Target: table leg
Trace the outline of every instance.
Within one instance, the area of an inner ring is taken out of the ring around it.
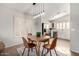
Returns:
[[[37,56],[40,56],[40,42],[37,42],[36,51]]]

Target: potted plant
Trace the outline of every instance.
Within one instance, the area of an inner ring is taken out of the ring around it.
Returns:
[[[41,36],[41,32],[36,32],[36,36],[39,37]]]

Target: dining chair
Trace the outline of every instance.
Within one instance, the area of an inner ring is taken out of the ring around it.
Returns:
[[[44,39],[42,42],[44,42],[45,45],[45,43],[49,44],[49,41],[50,37],[48,33],[45,33],[43,40]]]
[[[22,38],[24,46],[24,49],[22,55],[23,56],[26,48],[28,48],[28,55],[29,57],[30,48],[31,50],[34,46],[36,49],[36,44],[32,43],[29,43],[23,36]]]
[[[28,36],[32,36],[32,33],[28,33],[28,35],[27,38],[29,43],[33,43],[33,42]]]
[[[47,49],[47,51],[44,55],[43,53],[44,56],[50,52],[50,56],[52,56],[51,50],[54,50],[57,57],[57,55],[58,55],[55,49],[57,41],[57,38],[54,38],[54,41],[53,39],[51,44],[47,44],[43,45],[43,48]],[[43,51],[44,51],[44,50],[43,49]]]
[[[42,39],[45,39],[40,41],[44,43],[44,45],[49,44],[49,41],[50,37],[48,33],[45,33],[44,38]],[[44,49],[43,47],[41,55],[43,55],[43,51]]]
[[[32,33],[28,33],[28,35],[27,38],[29,43],[36,43],[32,41],[28,36],[32,36]],[[33,48],[30,50],[33,51]]]

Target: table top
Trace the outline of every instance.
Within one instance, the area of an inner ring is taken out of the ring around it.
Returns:
[[[40,41],[40,42],[45,40],[50,39],[50,36],[42,36],[38,37],[33,35],[30,35],[26,37],[29,38],[33,41]]]

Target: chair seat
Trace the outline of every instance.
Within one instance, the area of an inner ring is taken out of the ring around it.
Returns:
[[[36,46],[36,44],[32,43],[28,43],[28,48],[32,48]]]
[[[43,48],[50,49],[51,45],[50,44],[46,44],[42,46],[45,47]]]
[[[50,39],[46,39],[42,40],[39,41],[43,42],[48,42],[49,40]]]

